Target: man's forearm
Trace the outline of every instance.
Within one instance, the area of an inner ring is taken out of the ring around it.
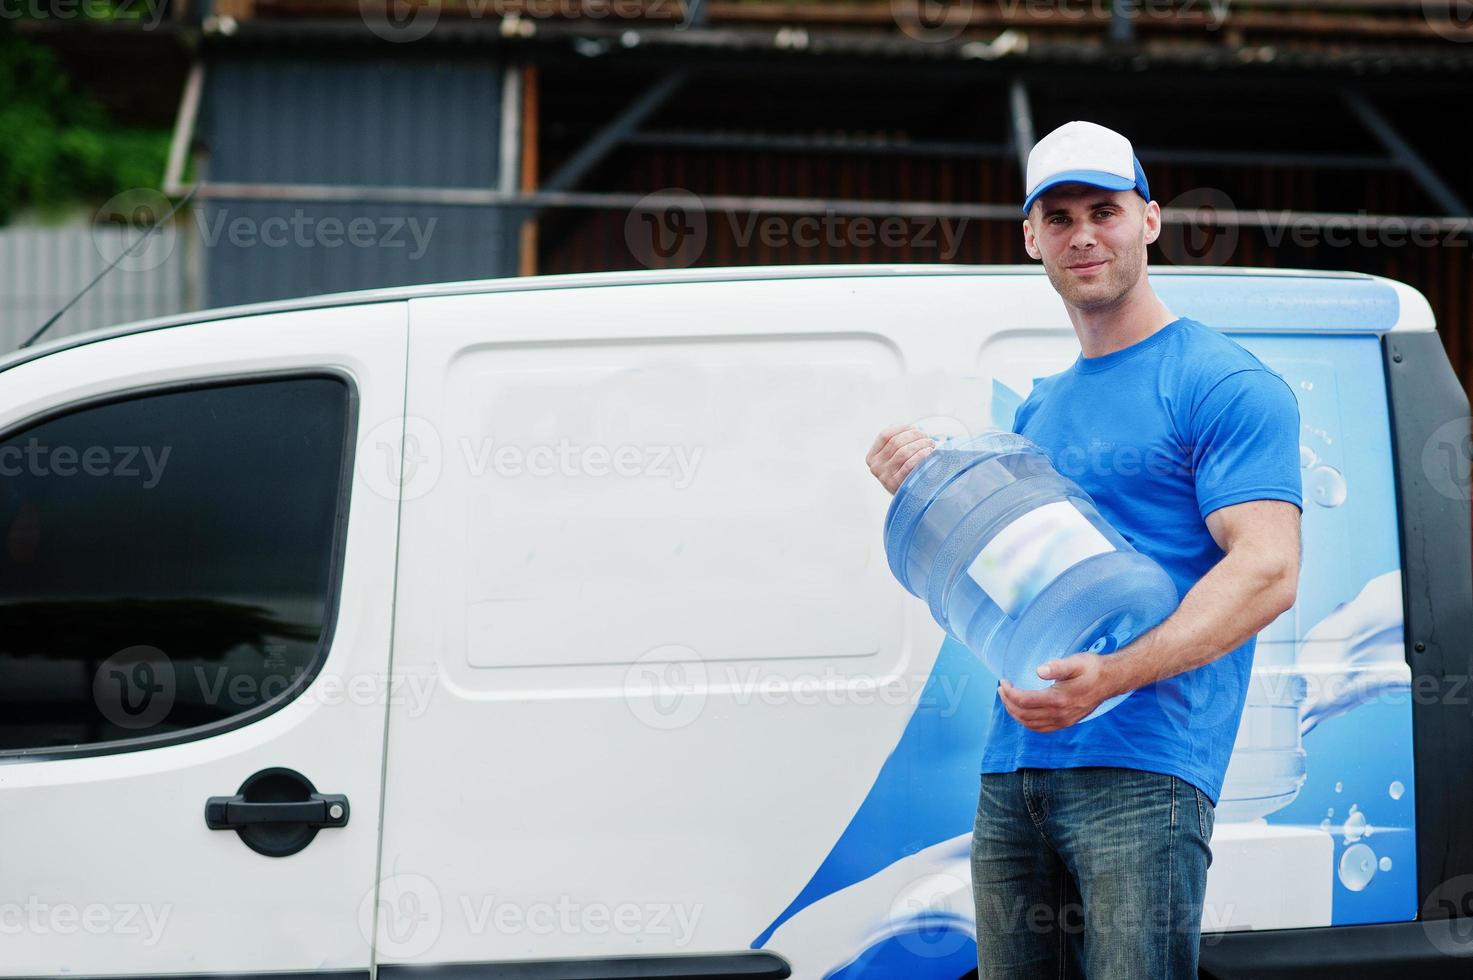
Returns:
[[[1241,645],[1292,605],[1297,586],[1298,566],[1237,552],[1227,554],[1186,595],[1176,611],[1153,630],[1116,653],[1104,658],[1102,666],[1115,693],[1125,693],[1208,663]]]

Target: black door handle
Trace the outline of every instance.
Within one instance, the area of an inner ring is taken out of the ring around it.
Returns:
[[[235,796],[208,797],[205,806],[205,823],[210,830],[235,830],[244,844],[264,855],[278,857],[294,854],[306,847],[320,829],[345,827],[349,818],[348,798],[342,794],[320,794],[306,777],[290,769],[272,768],[260,771],[247,778]]]
[[[347,801],[344,795],[314,794],[308,800],[293,802],[249,802],[242,796],[208,798],[206,806],[206,824],[211,829],[233,829],[256,824],[309,824],[316,827],[338,827],[347,823]]]

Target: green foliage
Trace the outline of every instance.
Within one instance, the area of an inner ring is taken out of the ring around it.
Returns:
[[[168,132],[132,130],[115,125],[94,98],[73,89],[64,73],[57,66],[49,50],[0,31],[0,223],[8,221],[19,208],[53,209],[80,203],[99,203],[126,189],[160,186],[167,156],[169,136]]]

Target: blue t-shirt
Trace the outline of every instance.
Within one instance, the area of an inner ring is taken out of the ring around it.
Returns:
[[[1179,318],[1143,340],[1098,358],[1079,357],[1070,369],[1038,381],[1015,415],[1013,430],[1028,437],[1047,454],[1058,471],[1088,492],[1100,512],[1133,547],[1160,563],[1183,596],[1224,555],[1206,527],[1205,517],[1217,508],[1252,500],[1284,500],[1302,508],[1298,401],[1286,381],[1239,344],[1190,318]],[[981,772],[1009,772],[1021,767],[1057,768],[1115,766],[1173,774],[1197,786],[1216,804],[1242,713],[1256,637],[1210,663],[1138,689],[1103,716],[1047,734],[1025,728],[996,700]]]

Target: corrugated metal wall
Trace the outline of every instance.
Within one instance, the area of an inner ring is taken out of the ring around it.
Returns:
[[[60,223],[25,222],[0,229],[0,353],[12,351],[82,289],[112,260],[138,239],[139,230],[93,225],[88,214]],[[190,308],[188,273],[191,244],[188,225],[162,228],[75,304],[48,332],[47,339],[105,326],[179,312]]]
[[[208,157],[205,173],[211,181],[493,188],[498,180],[501,70],[497,62],[418,59],[287,59],[239,54],[212,60],[207,66],[202,132]],[[205,206],[202,226],[206,305],[214,306],[346,290],[516,274],[513,226],[499,209],[408,205],[211,201]]]
[[[633,147],[621,151],[601,173],[600,187],[637,192],[682,189],[695,193],[1003,203],[1021,202],[1022,190],[1016,163],[1010,160],[953,158],[914,159],[811,153],[792,154]],[[951,222],[960,235],[954,248],[935,232],[927,243],[921,223],[908,222],[909,235],[902,244],[868,243],[853,231],[821,236],[811,246],[749,232],[751,214],[704,213],[700,248],[682,250],[649,248],[649,223],[629,222],[626,211],[571,212],[544,218],[539,272],[550,273],[657,266],[892,262],[1029,263],[1018,222]],[[1167,226],[1149,254],[1154,264],[1213,264],[1364,271],[1402,280],[1420,289],[1432,304],[1451,358],[1468,388],[1473,391],[1473,292],[1468,288],[1473,239],[1466,234],[1428,246],[1382,237],[1338,246],[1322,240],[1296,243],[1292,228],[1266,231],[1244,227],[1237,236],[1194,241],[1182,226]],[[1156,201],[1190,207],[1212,202],[1247,210],[1339,211],[1405,215],[1430,214],[1435,209],[1409,177],[1393,170],[1291,170],[1262,166],[1214,167],[1144,162]],[[769,216],[791,232],[791,216]]]

